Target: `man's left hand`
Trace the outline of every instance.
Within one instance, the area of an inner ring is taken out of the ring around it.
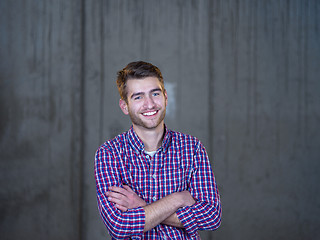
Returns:
[[[123,188],[114,186],[110,187],[108,192],[105,194],[108,196],[108,200],[111,202],[115,203],[115,206],[120,210],[124,212],[128,210],[129,209],[146,206],[147,205],[145,201],[136,194],[129,186],[125,185],[124,184]]]

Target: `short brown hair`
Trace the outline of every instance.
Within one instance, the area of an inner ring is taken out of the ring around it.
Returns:
[[[127,80],[132,79],[140,79],[148,77],[157,77],[160,82],[163,91],[165,91],[163,78],[161,72],[158,67],[154,66],[153,64],[141,61],[136,61],[138,62],[132,62],[130,63],[124,68],[117,73],[117,85],[118,89],[121,99],[125,100],[127,103],[127,95],[126,86]]]

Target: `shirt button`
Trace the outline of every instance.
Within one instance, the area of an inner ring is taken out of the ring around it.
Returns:
[[[155,196],[152,198],[154,202],[155,200],[156,202],[156,197]]]
[[[155,180],[156,178],[156,174],[153,174],[152,178],[153,177]]]

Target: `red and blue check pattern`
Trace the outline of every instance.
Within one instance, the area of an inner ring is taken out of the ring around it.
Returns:
[[[161,146],[153,157],[146,154],[144,150],[144,145],[131,126],[130,130],[103,144],[96,152],[95,165],[95,172],[98,206],[102,218],[112,238],[117,239],[121,238],[128,239],[198,239],[198,230],[214,230],[219,227],[221,218],[220,198],[215,180],[206,151],[200,141],[191,136],[176,132],[167,129]],[[179,219],[184,224],[184,229],[161,224],[144,234],[145,213],[142,207],[131,209],[126,212],[119,211],[113,203],[109,202],[105,194],[110,186],[120,186],[127,185],[149,204],[175,192],[188,190],[196,200],[196,204],[190,207],[179,208],[176,213]]]

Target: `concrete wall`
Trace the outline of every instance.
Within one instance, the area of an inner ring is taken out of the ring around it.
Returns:
[[[115,83],[116,72],[132,60],[149,60],[162,70],[169,94],[169,106],[166,123],[170,128],[197,136],[205,145],[211,158],[222,199],[223,213],[222,225],[218,231],[201,233],[203,239],[319,239],[320,193],[319,189],[320,153],[320,2],[316,0],[260,1],[241,0],[171,1],[144,1],[94,0],[44,1],[2,0],[0,4],[0,231],[1,239],[75,239],[96,240],[109,238],[97,211],[93,171],[94,154],[97,147],[106,140],[129,128],[130,122],[121,112],[118,106],[118,95]]]
[[[81,179],[81,136],[82,132],[80,115],[81,91],[81,19],[79,15],[81,9],[77,1],[0,1],[0,54],[1,101],[0,150],[1,154],[0,173],[1,184],[0,189],[1,202],[0,219],[0,239],[79,239],[79,222],[82,185],[80,185]]]

